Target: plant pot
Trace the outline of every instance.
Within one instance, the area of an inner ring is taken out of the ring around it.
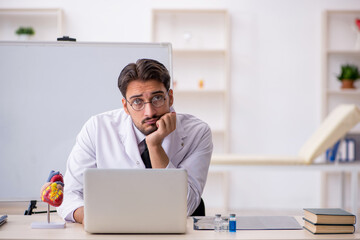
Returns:
[[[18,40],[21,41],[29,41],[31,36],[27,34],[21,34],[19,35],[18,36]]]
[[[344,89],[355,89],[354,82],[353,80],[345,79],[342,80],[342,84],[341,88]]]

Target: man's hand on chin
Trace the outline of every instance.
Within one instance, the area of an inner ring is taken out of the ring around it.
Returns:
[[[163,115],[156,123],[158,129],[152,133],[146,136],[146,144],[147,144],[149,148],[157,146],[161,146],[163,139],[176,129],[176,114],[175,112],[171,112]]]
[[[169,159],[167,155],[161,145],[163,140],[167,136],[176,129],[176,115],[176,112],[166,113],[156,122],[158,129],[152,133],[146,136],[146,143],[148,147],[152,168],[166,168],[169,163]]]

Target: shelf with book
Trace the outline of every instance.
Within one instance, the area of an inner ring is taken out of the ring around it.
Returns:
[[[154,9],[152,16],[152,40],[155,42],[171,42],[173,50],[173,84],[175,100],[174,105],[176,111],[192,114],[208,123],[213,133],[214,153],[226,153],[230,151],[229,142],[229,59],[229,13],[225,10],[210,10],[200,9],[196,10],[184,9]]]
[[[29,39],[39,41],[56,41],[57,37],[62,36],[62,10],[57,8],[9,8],[5,9],[0,7],[0,40],[5,41],[14,41],[20,38],[15,34],[16,30],[20,27],[32,27],[36,34]]]

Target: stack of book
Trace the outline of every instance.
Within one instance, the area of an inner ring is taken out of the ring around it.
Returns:
[[[338,208],[305,208],[304,211],[304,228],[312,233],[317,234],[337,234],[350,233],[354,233],[355,231],[356,216],[342,209]]]

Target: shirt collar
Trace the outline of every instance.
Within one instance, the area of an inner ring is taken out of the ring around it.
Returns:
[[[138,146],[145,138],[145,135],[141,132],[140,131],[134,124],[132,124],[133,126],[134,131]]]

